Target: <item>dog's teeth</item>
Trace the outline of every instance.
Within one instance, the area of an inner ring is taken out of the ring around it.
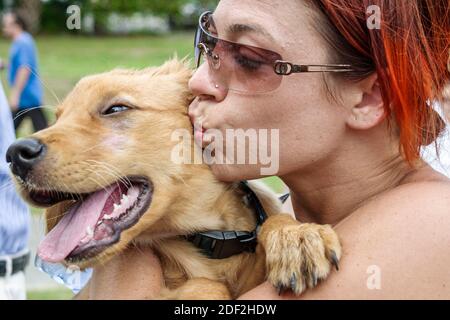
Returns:
[[[112,215],[109,215],[105,214],[103,218],[105,220],[111,220],[112,219]]]
[[[115,204],[112,206],[114,207],[114,211],[116,211],[121,208],[121,205]]]
[[[123,195],[122,197],[121,206],[123,206],[127,207],[129,203],[129,197],[127,195]]]
[[[89,225],[86,229],[86,233],[87,235],[92,237],[94,234],[93,230]]]

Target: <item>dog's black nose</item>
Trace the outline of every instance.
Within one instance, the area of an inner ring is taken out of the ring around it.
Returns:
[[[25,179],[27,175],[34,165],[38,163],[43,157],[45,150],[45,146],[37,140],[33,139],[19,139],[8,148],[6,155],[6,161],[11,164],[11,170],[14,174],[19,176],[20,178]]]

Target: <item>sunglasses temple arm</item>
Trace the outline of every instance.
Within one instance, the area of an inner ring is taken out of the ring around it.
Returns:
[[[349,72],[354,71],[356,70],[352,69],[350,65],[292,65],[292,73],[296,73],[327,72]]]

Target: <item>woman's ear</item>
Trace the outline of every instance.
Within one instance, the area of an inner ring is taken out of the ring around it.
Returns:
[[[384,120],[385,116],[384,103],[382,98],[381,89],[378,80],[378,75],[375,73],[358,83],[359,91],[358,96],[358,100],[354,106],[350,110],[346,123],[351,128],[357,130],[365,130],[370,129],[376,126]]]

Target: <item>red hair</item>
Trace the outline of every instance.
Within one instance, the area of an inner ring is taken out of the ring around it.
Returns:
[[[310,4],[315,5],[326,19],[323,24],[319,26],[320,30],[335,50],[339,62],[352,64],[357,70],[349,76],[355,79],[361,79],[372,73],[377,72],[387,115],[390,120],[392,114],[397,124],[400,141],[400,151],[411,166],[420,156],[420,147],[434,142],[444,127],[444,123],[437,113],[431,108],[430,103],[437,99],[441,99],[444,86],[450,77],[448,68],[450,35],[450,7],[449,0],[310,0]],[[367,22],[372,13],[367,9],[374,5],[379,8],[381,15],[380,29],[370,29]]]

